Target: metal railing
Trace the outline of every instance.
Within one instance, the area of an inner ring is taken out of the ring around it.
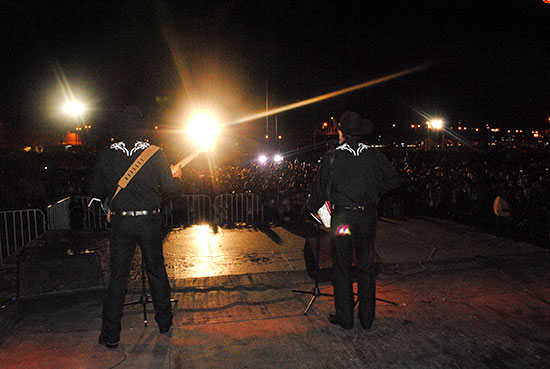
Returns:
[[[252,193],[241,193],[239,194],[223,194],[215,196],[215,216],[214,223],[219,225],[240,223],[255,224],[263,222],[263,207],[260,201],[259,195]]]
[[[202,223],[212,223],[220,225],[240,223],[255,224],[263,221],[263,207],[257,194],[249,193],[242,194],[223,194],[216,196],[214,207],[209,196],[203,194],[183,195],[176,199],[170,201],[161,209],[164,217],[164,225],[169,227],[190,225]],[[91,197],[77,196],[75,197],[67,197],[48,207],[47,212],[48,229],[53,230],[97,230],[110,228],[99,202],[94,202],[88,207]]]
[[[47,212],[48,230],[95,230],[108,228],[108,222],[99,202],[94,202],[88,207],[91,198],[84,196],[75,196],[71,197],[67,197],[53,204],[48,206]]]
[[[165,217],[165,226],[175,226],[197,224],[205,222],[210,223],[212,218],[211,201],[210,197],[207,195],[197,194],[199,195],[182,195],[177,199],[171,201],[161,210]]]
[[[0,211],[0,261],[15,253],[20,249],[46,231],[46,218],[44,213],[38,209],[24,209],[22,210]]]
[[[70,230],[70,197],[65,198],[60,200],[55,203],[48,206],[47,210],[47,214],[48,230]]]
[[[101,206],[101,202],[95,201],[90,204],[92,197],[79,196],[77,197],[73,197],[71,203],[71,228],[77,228],[87,230],[97,230],[106,229],[109,227],[109,223],[107,222],[106,215]]]

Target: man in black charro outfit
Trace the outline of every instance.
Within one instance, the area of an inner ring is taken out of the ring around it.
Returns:
[[[400,182],[399,176],[388,160],[380,151],[361,142],[360,137],[371,133],[373,129],[372,123],[368,120],[361,119],[360,114],[353,112],[347,112],[342,115],[338,128],[339,145],[324,156],[313,184],[307,203],[308,210],[315,214],[328,198],[332,204],[331,225],[331,245],[334,273],[333,279],[336,314],[329,314],[328,319],[333,324],[338,324],[347,329],[352,329],[354,321],[354,301],[352,271],[353,253],[355,249],[357,261],[357,277],[359,301],[359,319],[363,328],[367,329],[371,327],[375,314],[375,272],[373,268],[374,248],[377,218],[377,206],[380,195],[397,187]]]
[[[162,236],[160,208],[161,204],[161,194],[176,193],[180,187],[180,180],[172,175],[171,168],[163,152],[159,149],[141,168],[125,188],[121,190],[109,205],[111,212],[110,263],[110,281],[103,300],[102,325],[99,343],[111,348],[116,348],[120,339],[121,323],[129,273],[136,245],[140,246],[144,259],[155,312],[155,319],[161,333],[168,333],[172,325],[173,316],[170,303],[171,291],[164,263],[162,248]],[[118,181],[135,160],[150,144],[141,140],[145,130],[141,111],[136,106],[129,106],[124,111],[115,129],[117,141],[98,155],[96,166],[90,185],[90,196],[102,199],[111,199],[116,191]],[[181,177],[181,170],[175,168],[176,177]]]

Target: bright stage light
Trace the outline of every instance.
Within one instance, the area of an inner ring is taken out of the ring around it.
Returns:
[[[426,123],[429,129],[434,129],[439,130],[443,129],[443,121],[440,119],[434,119],[436,120],[427,121]]]
[[[431,121],[433,129],[442,129],[443,127],[443,121],[440,119],[436,119]]]
[[[63,109],[65,112],[74,116],[80,116],[84,113],[85,109],[85,107],[83,104],[76,100],[72,100],[68,102],[64,105]]]
[[[258,159],[258,160],[261,164],[265,164],[267,160],[267,157],[264,155],[260,155]]]
[[[217,134],[221,131],[221,129],[216,120],[211,114],[201,113],[194,116],[187,128],[187,132],[192,140],[199,146],[202,151],[208,151],[213,148]]]
[[[283,158],[280,154],[276,154],[278,155],[275,155],[273,160],[277,163],[280,163],[283,159]]]

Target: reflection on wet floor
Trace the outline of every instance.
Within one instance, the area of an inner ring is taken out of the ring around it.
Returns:
[[[164,241],[164,254],[169,278],[173,279],[196,278],[276,271],[295,270],[303,270],[304,266],[302,253],[303,239],[280,228],[271,229],[269,235],[254,228],[236,229],[228,229],[218,228],[215,233],[210,225],[205,224],[170,230]]]

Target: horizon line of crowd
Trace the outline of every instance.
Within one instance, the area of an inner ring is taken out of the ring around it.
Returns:
[[[426,151],[409,149],[383,149],[384,153],[403,177],[403,185],[382,198],[379,208],[379,216],[396,218],[425,217],[448,219],[473,226],[482,230],[548,247],[548,236],[550,220],[550,149],[523,148],[519,149],[494,149],[483,152],[466,150],[440,151]],[[227,193],[255,193],[260,195],[264,209],[264,220],[277,223],[302,220],[305,210],[304,205],[320,161],[318,154],[310,153],[306,156],[276,163],[261,164],[253,161],[238,165],[226,165],[204,170],[189,166],[183,170],[182,194],[204,194],[212,196]],[[95,155],[84,153],[59,153],[51,154],[12,153],[4,154],[0,166],[2,177],[0,189],[1,211],[30,208],[44,209],[49,205],[66,196],[86,196],[87,179],[95,160]],[[497,196],[504,198],[512,211],[506,227],[498,229],[493,208],[493,202]],[[46,167],[48,162],[57,163],[52,167]]]

